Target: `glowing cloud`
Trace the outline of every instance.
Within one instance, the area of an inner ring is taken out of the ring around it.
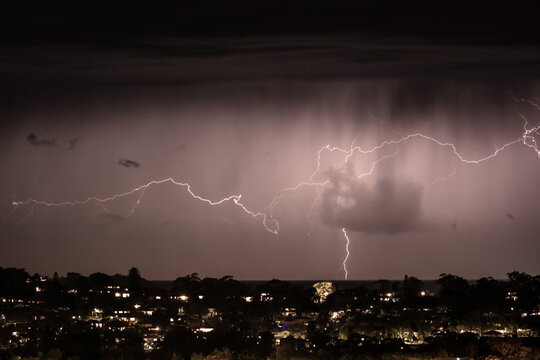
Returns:
[[[375,184],[370,186],[362,179],[358,179],[351,169],[345,170],[333,170],[329,172],[329,176],[331,184],[322,195],[320,206],[322,219],[326,224],[340,228],[345,228],[350,231],[359,231],[369,233],[397,233],[419,229],[421,225],[421,202],[423,189],[421,185],[408,180],[384,178],[376,180]]]

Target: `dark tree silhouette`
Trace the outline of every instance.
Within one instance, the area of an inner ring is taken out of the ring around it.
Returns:
[[[130,292],[131,292],[136,295],[140,295],[142,291],[142,278],[140,272],[137,268],[133,267],[129,270],[128,277],[128,285]]]

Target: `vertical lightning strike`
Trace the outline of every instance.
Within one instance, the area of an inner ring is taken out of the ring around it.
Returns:
[[[347,233],[345,228],[342,228],[342,231],[346,240],[346,248],[345,246],[346,254],[345,258],[343,261],[343,267],[345,274],[345,280],[348,280],[348,272],[346,264],[350,254],[349,249],[350,240]]]

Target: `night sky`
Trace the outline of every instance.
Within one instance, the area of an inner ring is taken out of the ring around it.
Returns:
[[[125,273],[134,265],[148,279],[170,279],[196,271],[202,276],[232,275],[240,279],[344,279],[345,229],[349,237],[348,279],[402,278],[405,273],[429,280],[447,272],[468,278],[501,277],[514,270],[540,274],[540,237],[539,204],[540,157],[534,146],[540,134],[532,131],[522,143],[525,131],[540,125],[540,37],[532,2],[480,1],[385,1],[381,2],[299,1],[292,4],[269,2],[178,2],[173,9],[121,2],[106,6],[87,2],[76,8],[63,1],[45,5],[31,1],[20,7],[2,9],[0,32],[0,266],[24,267],[31,272]],[[145,187],[149,182],[171,179],[188,187],[167,181]],[[345,153],[356,146],[362,151]]]

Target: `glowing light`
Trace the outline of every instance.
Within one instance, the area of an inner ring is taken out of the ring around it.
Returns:
[[[211,332],[215,329],[211,328],[199,328],[198,331],[201,332],[206,333]]]
[[[316,292],[315,297],[316,295],[315,301],[321,303],[325,302],[327,297],[332,294],[335,290],[335,288],[332,282],[318,282],[313,285],[313,289],[314,288]]]

